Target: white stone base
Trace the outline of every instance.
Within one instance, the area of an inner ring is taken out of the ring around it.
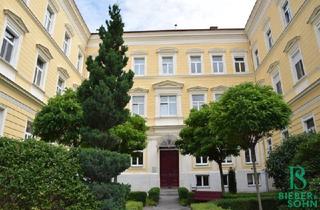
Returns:
[[[131,191],[143,191],[147,192],[149,190],[153,187],[160,187],[160,178],[158,173],[123,173],[117,178],[119,183],[131,184]]]

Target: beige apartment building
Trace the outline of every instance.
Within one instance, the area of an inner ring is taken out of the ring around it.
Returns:
[[[282,94],[293,110],[293,114],[290,126],[284,130],[276,133],[270,138],[262,139],[256,149],[258,165],[259,181],[262,191],[273,190],[272,181],[268,177],[264,167],[269,152],[289,135],[297,133],[318,131],[320,123],[320,0],[257,0],[245,27],[237,29],[220,29],[216,27],[205,29],[138,31],[125,32],[124,39],[129,48],[127,55],[130,59],[127,68],[135,71],[134,86],[130,92],[132,99],[127,106],[131,111],[144,117],[149,127],[147,148],[138,152],[132,158],[130,168],[119,176],[118,180],[132,185],[132,190],[149,190],[152,186],[165,187],[175,187],[182,186],[206,190],[220,191],[220,180],[217,163],[210,162],[204,157],[183,156],[179,153],[174,144],[186,118],[192,108],[200,109],[203,104],[217,100],[227,88],[240,83],[249,81],[272,86],[277,93]],[[32,121],[37,113],[50,97],[62,92],[67,87],[75,89],[88,75],[84,64],[87,56],[98,54],[99,35],[90,33],[73,0],[3,0],[0,6],[0,135],[18,138],[27,138],[32,135],[31,130]],[[255,191],[251,159],[249,151],[241,151],[240,156],[226,158],[223,167],[225,174],[231,166],[236,172],[238,191]],[[227,174],[223,179],[227,186]]]

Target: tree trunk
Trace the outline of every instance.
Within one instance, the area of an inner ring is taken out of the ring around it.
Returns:
[[[255,144],[249,149],[251,149],[251,153],[253,169],[254,173],[254,179],[256,188],[257,198],[258,198],[259,210],[263,210],[262,206],[261,197],[259,189],[259,184],[257,172],[256,165],[256,159],[255,148],[256,144]]]
[[[116,183],[117,183],[117,176],[115,176],[113,182]]]
[[[218,164],[219,168],[220,178],[221,181],[220,181],[222,193],[223,195],[225,192],[225,190],[223,180],[223,175],[222,164],[220,161]]]

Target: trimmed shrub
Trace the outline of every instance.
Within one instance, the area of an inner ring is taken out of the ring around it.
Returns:
[[[145,206],[147,197],[147,193],[142,191],[137,191],[133,192],[130,192],[129,195],[128,200],[134,201],[138,201],[143,203],[144,207]]]
[[[226,209],[230,208],[232,210],[257,210],[258,208],[258,203],[257,198],[251,197],[245,198],[247,197],[241,197],[243,198],[227,199],[223,199],[215,201],[212,202],[219,206]],[[278,208],[279,205],[280,207],[280,202],[275,199],[276,198],[266,197],[262,197],[262,205],[264,210],[274,210]]]
[[[128,185],[116,183],[94,183],[90,185],[92,191],[98,200],[101,201],[101,209],[104,210],[123,210],[125,209],[125,205],[130,191],[130,186]]]
[[[213,203],[209,202],[207,203],[197,203],[191,204],[191,210],[224,210],[224,209],[220,207]]]
[[[179,187],[178,190],[179,199],[181,200],[182,199],[186,199],[186,201],[189,197],[189,190],[187,188],[183,187]]]
[[[98,204],[94,196],[90,191],[87,185],[83,184],[78,160],[74,154],[63,147],[54,145],[39,141],[32,140],[24,141],[19,141],[12,139],[4,138],[0,138],[0,209],[98,209]]]
[[[228,173],[228,184],[229,192],[234,194],[237,193],[237,189],[236,176],[235,172],[231,167]]]
[[[155,187],[151,188],[148,192],[148,198],[156,203],[158,203],[160,198],[160,188],[158,187]]]
[[[148,197],[147,196],[146,202],[146,206],[157,206],[158,203],[152,200]]]
[[[143,204],[142,202],[132,201],[128,201],[126,204],[126,210],[143,210]]]

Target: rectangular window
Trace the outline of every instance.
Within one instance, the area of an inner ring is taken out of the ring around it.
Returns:
[[[242,73],[246,72],[245,57],[243,56],[236,56],[234,57],[234,61],[235,69],[236,73]]]
[[[71,39],[68,33],[66,32],[64,37],[63,48],[63,52],[67,55],[69,52],[70,45]]]
[[[248,173],[247,176],[247,182],[249,186],[251,185],[255,185],[254,174],[252,173]],[[256,184],[260,185],[260,173],[257,173],[258,181],[258,183]]]
[[[273,75],[273,79],[272,77],[275,92],[277,92],[279,94],[283,94],[282,86],[280,78],[280,74],[281,73],[277,72]]]
[[[216,55],[212,56],[212,63],[213,69],[213,73],[223,73],[224,71],[224,65],[223,56],[221,55]]]
[[[315,25],[315,29],[318,43],[318,44],[320,48],[320,19]]]
[[[222,163],[224,164],[228,164],[232,163],[232,156],[230,155],[231,156],[227,156]]]
[[[282,141],[284,141],[289,138],[289,133],[288,128],[286,128],[281,131],[281,135]]]
[[[14,33],[7,27],[5,31],[4,37],[3,40],[0,55],[1,59],[2,58],[9,63],[11,63],[13,59],[14,52],[16,47],[16,44],[18,40],[18,36]]]
[[[273,43],[272,32],[270,28],[266,31],[266,40],[268,49],[271,49],[273,45]]]
[[[46,63],[45,62],[42,58],[38,57],[37,59],[37,63],[36,65],[34,78],[33,83],[39,87],[41,87],[43,83],[44,72]]]
[[[202,73],[201,66],[202,65],[201,62],[201,56],[190,56],[190,57],[191,73],[194,74],[200,74]]]
[[[304,127],[304,131],[307,133],[316,133],[316,130],[314,118],[312,116],[310,117],[309,117],[303,120]]]
[[[269,156],[272,151],[272,138],[268,138],[267,141],[267,157],[269,157]]]
[[[160,116],[173,116],[177,115],[177,100],[176,96],[160,96]]]
[[[77,63],[76,67],[78,71],[81,71],[82,69],[83,60],[83,56],[79,51],[77,59]]]
[[[65,87],[65,82],[60,76],[58,79],[57,86],[57,90],[56,91],[57,95],[61,95],[64,91]]]
[[[27,123],[25,133],[24,139],[26,140],[32,138],[33,137],[32,130],[32,122],[28,120]]]
[[[289,2],[287,1],[285,1],[282,7],[282,11],[285,24],[286,25],[288,25],[291,21],[292,18],[291,13],[289,6]]]
[[[215,93],[214,95],[215,101],[219,101],[223,94],[221,93]]]
[[[51,9],[49,5],[46,10],[45,17],[45,21],[44,26],[47,31],[47,32],[51,33],[51,32],[53,25],[54,17],[54,13],[52,9]]]
[[[136,114],[137,115],[144,116],[145,114],[145,97],[143,96],[132,96],[132,113]]]
[[[5,109],[1,107],[0,108],[0,136],[2,136],[4,131],[5,116]]]
[[[139,152],[134,152],[131,156],[131,166],[143,166],[143,152],[141,151],[137,151]]]
[[[141,76],[145,74],[145,58],[143,57],[139,57],[134,58],[134,72],[136,76]]]
[[[194,94],[196,95],[192,95],[192,108],[197,110],[201,110],[200,109],[205,103],[205,98],[204,94]]]
[[[251,153],[251,149],[247,149],[246,151],[245,149],[245,162],[248,163],[252,163],[253,161],[253,159]],[[257,154],[256,155],[257,157]]]
[[[196,157],[196,165],[208,165],[208,157],[204,156],[200,156]]]
[[[229,182],[228,178],[228,174],[223,174],[223,182],[224,186],[226,186],[227,188],[228,184],[228,180]]]
[[[209,185],[209,175],[196,175],[196,181],[197,187],[208,187]]]
[[[171,56],[164,56],[166,57],[162,57],[162,74],[167,75],[172,75],[173,73],[173,57]]]
[[[300,50],[297,50],[291,57],[292,63],[292,67],[293,65],[295,75],[297,80],[299,80],[303,77],[304,77],[305,74],[304,67],[302,59],[302,56]]]
[[[259,53],[258,49],[257,48],[254,52],[255,62],[256,68],[258,68],[260,64]]]

